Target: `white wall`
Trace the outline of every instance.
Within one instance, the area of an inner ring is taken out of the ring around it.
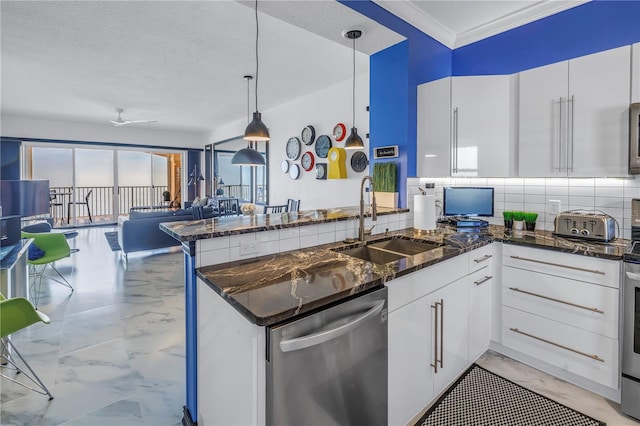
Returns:
[[[1,136],[24,138],[31,138],[54,139],[78,141],[88,141],[129,144],[192,148],[202,149],[207,141],[205,133],[187,132],[142,128],[129,126],[121,127],[115,127],[107,123],[103,124],[96,124],[46,119],[22,116],[6,115],[1,116]]]
[[[325,134],[330,136],[335,146],[344,147],[344,140],[336,144],[332,137],[333,127],[340,122],[345,124],[349,133],[352,122],[352,79],[323,90],[268,110],[261,111],[263,120],[269,128],[271,139],[269,143],[269,152],[270,204],[285,204],[288,198],[301,199],[301,210],[359,205],[359,187],[361,178],[368,173],[368,168],[361,173],[355,173],[350,166],[351,152],[347,151],[347,179],[333,180],[315,180],[315,170],[306,172],[302,169],[300,178],[294,181],[280,171],[280,163],[286,158],[285,147],[287,140],[294,135],[300,138],[301,130],[307,125],[313,125],[316,131],[316,138],[320,135]],[[365,142],[365,154],[369,154],[369,141],[364,137],[369,131],[369,115],[365,108],[369,103],[369,75],[368,70],[356,78],[356,122],[359,134]],[[243,134],[247,123],[245,119],[214,130],[208,137],[210,142],[216,142]],[[314,144],[307,147],[303,144],[302,152],[311,151],[315,157]],[[328,163],[326,159],[316,159],[316,162]],[[294,162],[300,166],[300,158]]]
[[[409,178],[407,183],[408,207],[413,211],[413,196],[419,193],[418,186],[423,186],[427,182],[434,182],[436,186],[436,198],[442,201],[442,187],[447,186],[460,186],[491,187],[495,188],[494,199],[494,217],[488,219],[491,224],[503,224],[502,212],[506,210],[535,212],[539,214],[536,224],[537,229],[553,231],[555,214],[549,214],[548,200],[559,200],[561,204],[561,211],[576,209],[602,211],[617,219],[620,230],[620,237],[629,239],[631,226],[631,199],[640,198],[640,179],[629,178],[474,178]]]

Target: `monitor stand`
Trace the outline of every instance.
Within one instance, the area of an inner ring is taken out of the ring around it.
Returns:
[[[477,218],[473,218],[462,216],[458,216],[449,218],[449,224],[457,228],[471,228],[486,227],[489,225],[488,221]]]

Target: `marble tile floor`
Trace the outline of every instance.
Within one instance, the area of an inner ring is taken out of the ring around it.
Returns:
[[[115,227],[80,228],[78,237],[70,243],[81,251],[55,264],[75,288],[73,294],[65,287],[53,281],[43,284],[39,309],[51,317],[51,325],[37,324],[13,335],[13,341],[54,395],[53,401],[5,380],[0,381],[0,425],[155,425],[180,425],[185,398],[183,257],[179,250],[156,252],[131,256],[126,268],[119,260],[119,252],[111,252],[103,233],[114,231]]]

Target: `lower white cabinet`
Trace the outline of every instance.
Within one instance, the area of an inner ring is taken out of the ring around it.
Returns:
[[[469,361],[474,361],[488,349],[491,338],[492,326],[492,288],[495,280],[493,270],[490,266],[487,266],[471,274],[468,278],[469,299],[468,309],[469,313],[468,318],[469,342]]]

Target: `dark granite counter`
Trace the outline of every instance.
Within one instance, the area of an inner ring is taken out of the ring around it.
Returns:
[[[14,267],[19,258],[28,250],[28,248],[33,241],[33,239],[20,239],[17,243],[11,246],[7,246],[6,248],[8,252],[4,258],[0,262],[0,270],[8,270]]]
[[[311,225],[336,221],[355,219],[359,218],[359,207],[344,207],[340,208],[323,209],[271,214],[260,214],[248,216],[239,216],[189,221],[161,223],[159,228],[181,242],[186,242],[231,235]],[[409,209],[395,209],[378,207],[377,214],[382,215],[396,214],[409,212]],[[371,213],[365,213],[366,218]]]
[[[440,243],[442,247],[382,265],[375,264],[339,252],[357,246],[357,244],[334,243],[246,260],[199,268],[196,273],[218,294],[226,300],[251,322],[261,326],[268,326],[323,307],[380,286],[390,280],[438,263],[495,241],[615,260],[620,260],[631,243],[627,240],[619,240],[606,244],[588,242],[556,237],[549,231],[526,232],[505,232],[504,227],[492,225],[481,232],[459,232],[449,227],[441,226],[435,231],[425,232],[409,229],[384,235],[375,235],[367,240],[382,240],[401,236],[416,241],[426,241]]]

